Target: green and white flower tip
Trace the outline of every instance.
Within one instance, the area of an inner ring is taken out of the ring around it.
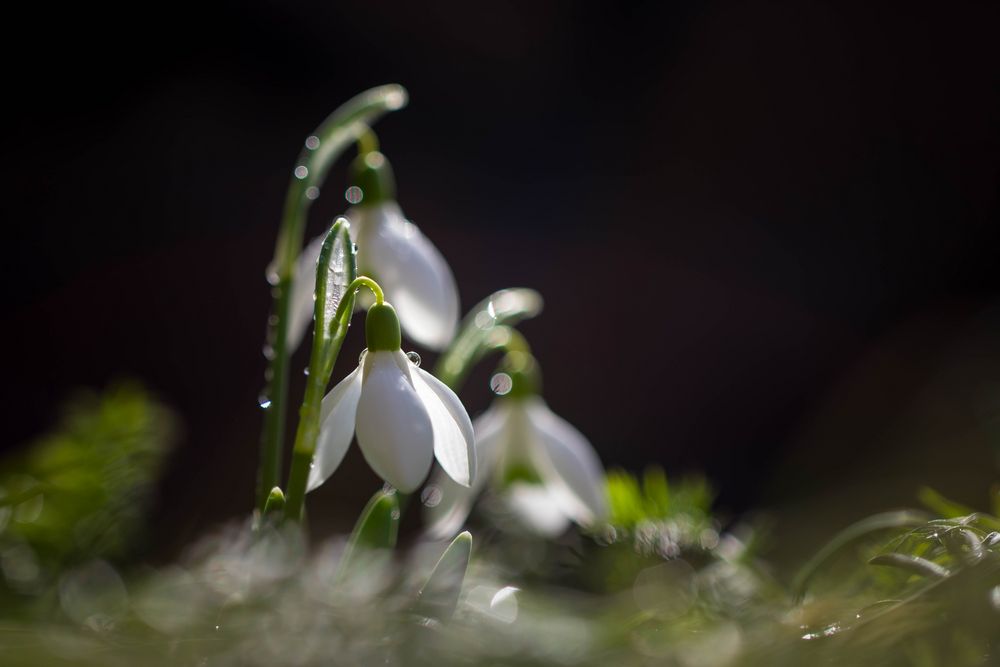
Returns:
[[[501,495],[506,505],[528,529],[543,536],[555,536],[565,531],[571,521],[584,526],[593,526],[608,517],[603,467],[591,443],[574,427],[551,411],[539,394],[540,376],[535,360],[527,353],[510,352],[500,371],[491,379],[491,387],[497,396],[490,408],[474,422],[479,472],[477,479],[469,488],[460,487],[443,474],[436,474],[424,494],[430,536],[446,539],[459,530],[464,523],[478,495],[488,483]]]
[[[394,308],[388,302],[371,306],[366,317],[367,350],[362,354],[358,368],[336,385],[321,402],[321,427],[307,488],[309,492],[325,482],[340,464],[355,433],[363,455],[374,471],[387,482],[402,492],[411,492],[418,488],[427,476],[435,458],[456,486],[467,487],[476,480],[476,457],[474,432],[468,413],[455,393],[401,351],[400,323]]]
[[[351,167],[351,186],[345,195],[353,206],[344,214],[351,222],[351,238],[358,246],[358,273],[374,277],[382,286],[388,298],[395,304],[403,330],[409,339],[429,349],[442,350],[455,336],[459,318],[459,302],[456,282],[443,256],[415,225],[407,220],[395,200],[395,182],[389,162],[382,153],[373,150],[358,155]],[[312,317],[314,288],[309,277],[313,275],[323,241],[322,235],[308,244],[298,260],[292,294],[288,339],[290,348],[294,349],[302,339]]]

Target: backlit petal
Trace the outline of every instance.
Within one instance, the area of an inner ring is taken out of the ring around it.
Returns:
[[[579,523],[587,524],[607,516],[607,505],[603,468],[592,446],[583,435],[567,422],[553,413],[540,398],[526,400],[525,409],[535,437],[541,446],[534,449],[533,456],[537,470],[556,497],[566,513]]]
[[[397,365],[393,352],[368,352],[365,359],[361,394],[357,409],[356,430],[359,445],[366,460],[378,475],[402,492],[411,492],[418,488],[428,474],[434,455],[434,432],[430,416],[410,380]]]
[[[435,539],[444,539],[452,537],[461,529],[476,499],[492,472],[506,439],[506,408],[501,404],[496,403],[473,422],[477,463],[477,473],[470,487],[461,486],[439,468],[435,473],[428,487],[427,498],[434,503],[427,502],[425,512],[428,534]]]
[[[570,523],[570,519],[563,510],[562,505],[554,496],[553,491],[544,485],[521,482],[515,482],[506,490],[505,497],[506,504],[524,526],[540,536],[551,538],[559,535],[564,532]]]
[[[321,407],[321,428],[312,467],[309,474],[307,491],[312,491],[328,479],[341,463],[354,435],[356,413],[362,389],[362,370],[360,366],[342,380],[324,397]]]
[[[358,236],[358,260],[361,273],[373,276],[383,288],[387,298],[397,310],[402,328],[407,337],[421,345],[434,349],[443,349],[451,340],[458,325],[459,307],[457,286],[448,265],[438,250],[420,231],[417,227],[405,219],[396,203],[385,203],[372,207],[357,207],[347,212],[348,219],[361,221]]]
[[[434,428],[434,455],[446,473],[462,486],[469,486],[476,477],[476,455],[473,425],[463,405],[454,392],[431,374],[418,367],[412,368],[414,385],[426,407]]]

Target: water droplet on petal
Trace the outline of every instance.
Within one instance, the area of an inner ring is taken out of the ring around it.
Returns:
[[[415,351],[411,351],[406,353],[406,358],[418,368],[421,364],[421,358],[419,354]]]
[[[421,501],[424,506],[431,508],[436,506],[441,502],[443,494],[440,488],[434,485],[429,485],[421,492]]]
[[[511,377],[507,374],[502,372],[494,375],[490,381],[490,389],[497,395],[502,396],[508,394],[511,390],[513,386],[513,382]]]
[[[306,189],[305,194],[306,198],[310,200],[314,200],[318,198],[320,194],[319,187],[311,186]]]
[[[274,286],[278,285],[280,281],[280,277],[277,271],[276,263],[272,262],[266,268],[265,272],[265,276],[267,281],[270,285]]]
[[[296,178],[300,180],[304,179],[308,176],[309,172],[308,168],[304,165],[300,165],[295,168],[293,173]]]
[[[344,197],[350,204],[355,205],[360,203],[363,199],[363,192],[359,186],[351,186],[345,190]]]
[[[307,367],[303,369],[303,373],[305,376],[309,376],[309,368]]]
[[[495,319],[486,311],[479,311],[475,317],[474,322],[477,327],[484,330],[493,327],[495,323]]]
[[[267,344],[262,347],[262,353],[265,359],[269,360],[273,360],[276,355],[274,347],[269,344]]]
[[[271,405],[271,401],[270,397],[265,394],[261,394],[258,398],[258,402],[259,406],[263,409],[268,409]]]
[[[308,137],[305,141],[305,145],[307,149],[312,150],[316,150],[321,144],[320,140],[317,136],[313,135]]]

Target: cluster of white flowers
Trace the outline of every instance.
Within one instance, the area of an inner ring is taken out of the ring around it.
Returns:
[[[430,489],[437,501],[429,509],[431,534],[442,538],[454,535],[466,520],[476,496],[489,485],[499,491],[526,526],[543,535],[559,534],[572,521],[589,526],[607,516],[603,468],[592,446],[580,432],[553,413],[534,391],[521,391],[499,398],[473,425],[461,401],[449,387],[414,363],[400,348],[401,332],[421,346],[441,351],[453,340],[458,326],[459,302],[455,279],[440,252],[404,215],[394,199],[379,196],[360,203],[346,212],[358,250],[359,272],[377,278],[384,291],[387,303],[370,307],[366,325],[368,347],[355,370],[335,386],[322,401],[321,428],[307,487],[311,491],[325,482],[339,466],[355,434],[365,459],[378,475],[402,492],[415,492],[429,475],[435,457],[440,467]],[[299,259],[293,291],[289,343],[294,348],[302,340],[313,313],[312,275],[324,240],[320,237],[309,244]],[[526,479],[512,479],[512,471],[531,471]],[[380,153],[379,160],[362,163],[389,169]]]

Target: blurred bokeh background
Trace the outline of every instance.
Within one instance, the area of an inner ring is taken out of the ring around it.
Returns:
[[[998,11],[996,3],[891,6],[791,0],[765,3],[491,3],[273,2],[22,9],[7,25],[22,37],[4,45],[8,124],[2,160],[5,306],[4,451],[12,451],[45,430],[73,390],[135,377],[179,413],[183,429],[159,492],[150,554],[170,554],[212,524],[247,511],[252,499],[260,425],[261,351],[270,299],[264,277],[291,168],[304,138],[337,105],[368,86],[397,81],[410,89],[411,106],[378,124],[383,149],[395,166],[401,206],[450,260],[466,308],[502,286],[534,286],[547,298],[544,316],[522,326],[543,365],[548,403],[590,437],[607,465],[634,468],[658,461],[672,474],[703,470],[720,492],[719,505],[731,515],[755,508],[777,513],[777,531],[798,531],[797,512],[830,520],[810,524],[825,535],[851,517],[912,502],[923,483],[976,506],[993,478],[1000,430],[1000,273],[997,193],[1000,162]],[[326,531],[345,528],[378,482],[355,449],[309,510]],[[345,166],[340,164],[313,210],[312,234],[344,209]],[[474,414],[489,403],[489,366],[476,372],[463,395]],[[348,339],[337,376],[353,365],[362,343],[357,333]]]

